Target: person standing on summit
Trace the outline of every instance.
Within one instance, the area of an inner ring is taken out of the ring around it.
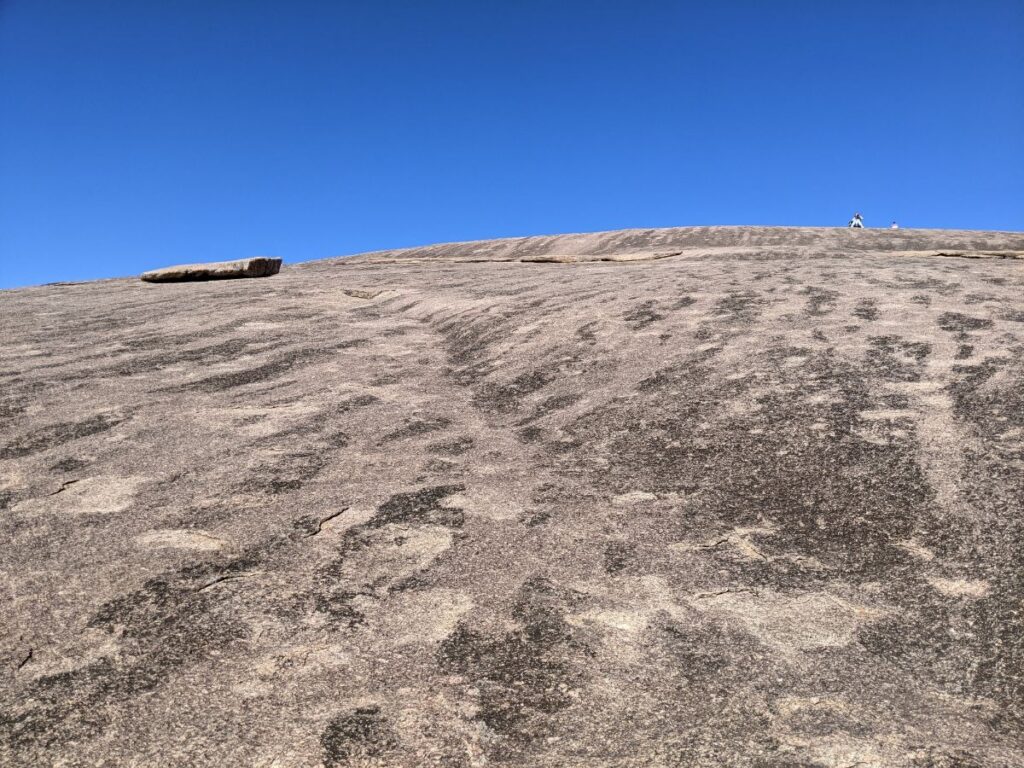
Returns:
[[[848,225],[849,228],[864,228],[864,225],[862,216],[858,211],[850,221]]]

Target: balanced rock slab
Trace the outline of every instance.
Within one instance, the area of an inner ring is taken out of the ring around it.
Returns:
[[[239,260],[198,264],[181,265],[152,270],[142,273],[141,280],[149,282],[172,282],[261,277],[271,276],[278,273],[282,262],[282,258],[268,257],[255,257]]]

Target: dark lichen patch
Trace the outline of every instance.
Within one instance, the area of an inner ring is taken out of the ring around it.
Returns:
[[[868,321],[878,320],[879,314],[877,307],[877,302],[871,299],[862,299],[856,306],[853,311],[853,315],[861,319]]]
[[[546,398],[537,405],[533,413],[528,417],[519,422],[518,426],[526,425],[549,414],[569,407],[575,404],[581,400],[583,396],[573,393],[568,394],[556,395]]]
[[[306,482],[314,478],[327,466],[329,458],[328,450],[321,451],[296,451],[277,456],[274,461],[261,464],[251,471],[246,479],[236,486],[238,491],[250,493],[262,493],[274,495],[295,491],[303,487]],[[335,440],[333,447],[343,447],[345,440]]]
[[[338,715],[328,722],[321,735],[320,739],[324,768],[341,768],[345,766],[366,766],[369,759],[375,761],[386,756],[398,747],[399,742],[388,720],[376,705],[358,708]]]
[[[212,376],[205,378],[183,387],[183,388],[211,392],[222,391],[254,383],[258,383],[278,376],[292,369],[297,361],[291,358],[281,359],[245,370]]]
[[[730,319],[752,322],[760,312],[766,301],[753,291],[735,291],[718,300],[715,306],[715,314],[729,317]]]
[[[41,677],[30,683],[16,706],[0,712],[0,743],[10,749],[24,752],[66,747],[80,740],[96,736],[108,725],[114,710],[137,696],[148,694],[160,687],[182,667],[199,662],[245,636],[244,627],[224,615],[213,615],[210,598],[187,585],[154,578],[139,589],[110,601],[97,611],[87,625],[118,635],[121,650],[117,657],[105,657],[72,671]]]
[[[1024,393],[1020,392],[1019,378],[1017,388],[1007,388],[1002,390],[984,389],[983,386],[997,373],[1007,366],[1006,358],[986,358],[976,364],[953,365],[953,372],[958,377],[948,388],[953,396],[954,412],[960,417],[990,429],[994,428],[997,435],[1010,425],[1010,419],[1004,418],[1004,414],[1014,414],[1014,404],[1024,405]],[[1017,419],[1024,420],[1021,409],[1017,409]]]
[[[241,426],[248,426],[265,421],[269,418],[269,414],[254,414],[252,415],[244,416],[236,419],[235,423]]]
[[[254,338],[234,338],[214,344],[192,349],[171,348],[159,354],[145,357],[131,356],[124,360],[102,368],[92,369],[73,376],[88,378],[107,376],[132,376],[160,370],[172,366],[192,363],[203,366],[233,361],[263,350],[272,346],[279,337],[275,336],[269,337],[261,336]],[[195,341],[191,338],[186,341]]]
[[[1021,596],[1024,584],[1017,568],[1024,554],[1024,546],[1015,543],[1000,564],[1003,575],[997,582],[988,598],[973,605],[965,613],[960,626],[964,632],[977,632],[971,638],[977,642],[960,654],[968,670],[973,660],[979,660],[971,685],[976,692],[1000,702],[1002,709],[994,716],[992,726],[1007,734],[1019,734],[1024,732],[1024,677],[1021,673],[1021,661],[1024,657],[1024,619],[1021,614]],[[1023,532],[1018,524],[1013,532],[1019,543]]]
[[[457,368],[473,368],[482,364],[491,345],[503,339],[507,334],[507,319],[503,316],[492,316],[484,314],[467,322],[461,318],[448,318],[437,326],[444,336],[444,347],[451,364]]]
[[[639,303],[623,316],[623,318],[632,330],[641,330],[664,318],[665,316],[656,311],[654,301],[650,300]]]
[[[997,296],[987,293],[972,292],[963,296],[963,303],[968,305],[983,304],[989,302],[994,302],[999,300]]]
[[[434,582],[424,573],[416,573],[400,579],[391,584],[387,588],[388,594],[393,594],[405,592],[412,592],[433,586]]]
[[[533,504],[555,507],[567,504],[572,501],[580,498],[579,490],[554,482],[545,482],[533,489],[530,499]]]
[[[248,548],[239,554],[228,558],[219,558],[186,565],[176,571],[176,577],[187,581],[186,588],[199,591],[213,582],[217,582],[225,577],[235,577],[244,575],[260,566],[271,554],[297,540],[304,538],[300,531],[293,527],[292,531],[283,535],[276,535],[266,541]]]
[[[890,381],[919,381],[921,377],[921,365],[931,353],[931,345],[925,342],[916,342],[908,341],[898,336],[888,335],[869,338],[870,346],[865,356],[866,362],[875,375]]]
[[[121,637],[137,641],[151,641],[166,634],[169,622],[181,622],[183,628],[189,617],[204,613],[206,606],[206,597],[183,585],[173,584],[165,579],[153,579],[144,583],[140,589],[114,599],[106,603],[97,611],[89,622],[89,626],[104,629]]]
[[[372,387],[385,387],[394,385],[400,383],[405,377],[399,375],[394,373],[383,373],[376,376],[370,380],[369,385]]]
[[[825,706],[810,706],[797,709],[786,713],[786,726],[788,730],[805,738],[825,739],[838,733],[859,737],[868,736],[872,730],[855,716],[837,707]],[[814,763],[806,763],[807,768],[813,768]]]
[[[688,356],[683,360],[660,369],[650,376],[639,382],[637,386],[637,392],[646,393],[673,388],[689,380],[694,370],[699,369],[710,375],[705,364],[722,351],[721,347],[716,346]]]
[[[523,513],[520,518],[521,522],[528,527],[535,527],[543,524],[552,519],[552,511],[549,509],[543,509],[541,510],[528,510]]]
[[[350,411],[356,408],[363,408],[380,402],[379,398],[370,394],[360,394],[341,401],[332,409],[333,414],[341,415]]]
[[[825,289],[813,286],[808,286],[800,293],[808,297],[808,305],[805,313],[811,316],[821,316],[829,313],[834,310],[836,300],[839,296],[839,292],[833,290]]]
[[[637,668],[638,684],[648,692],[650,707],[635,725],[639,729],[651,728],[650,722],[674,721],[680,712],[685,712],[686,737],[673,742],[673,765],[737,765],[815,768],[822,763],[787,759],[777,755],[778,745],[772,715],[765,705],[765,699],[771,697],[773,687],[793,683],[786,671],[775,662],[770,651],[748,634],[694,613],[681,620],[662,618],[651,625],[644,636],[645,663]]]
[[[337,449],[346,447],[349,443],[351,438],[346,432],[339,430],[330,430],[324,437],[324,442],[332,448]]]
[[[963,360],[971,358],[974,352],[974,345],[962,344],[958,346],[955,356],[955,360]]]
[[[446,475],[457,471],[461,466],[457,463],[446,459],[432,458],[424,466],[424,471],[431,474],[438,475]],[[416,482],[426,482],[426,477],[416,478]]]
[[[453,423],[449,418],[437,416],[408,419],[404,426],[385,435],[380,442],[385,443],[408,438],[415,437],[446,429]]]
[[[591,321],[580,326],[576,331],[577,338],[586,343],[592,345],[597,343],[596,330],[598,326],[598,321]]]
[[[14,420],[17,417],[26,411],[28,407],[28,399],[8,396],[0,401],[0,423]]]
[[[908,395],[900,393],[892,393],[890,394],[885,394],[880,397],[880,401],[886,408],[900,410],[910,408],[910,399]]]
[[[196,332],[189,333],[140,333],[134,336],[127,336],[119,340],[120,347],[127,350],[144,352],[148,351],[180,348],[186,345],[200,340]],[[208,338],[230,333],[237,330],[248,322],[249,318],[240,318],[218,325],[204,327],[202,335]]]
[[[1024,495],[1021,474],[1013,470],[1024,458],[1019,435],[1024,427],[1024,373],[1017,358],[986,357],[975,363],[953,365],[956,380],[947,388],[953,399],[953,411],[962,426],[984,439],[961,454],[958,487],[962,499],[980,513],[974,518],[947,518],[927,528],[925,542],[946,562],[975,562],[970,574],[949,574],[983,581],[984,590],[970,599],[933,595],[927,611],[915,604],[874,637],[877,652],[896,657],[905,668],[924,669],[954,690],[966,689],[1000,704],[990,721],[991,728],[1012,735],[1024,732],[1024,677],[1021,673],[1021,661],[1024,657],[1024,618],[1019,607],[1024,588],[1019,564],[1024,560],[1024,528],[1017,510]]]
[[[759,379],[755,413],[722,420],[707,429],[707,415],[745,398],[752,383],[742,379],[718,379],[706,365],[684,364],[660,372],[657,383],[642,388],[640,397],[609,402],[562,429],[582,442],[571,459],[573,476],[592,465],[585,459],[592,454],[602,457],[602,464],[585,475],[588,483],[613,495],[640,488],[655,493],[701,493],[690,501],[688,514],[707,521],[719,520],[723,529],[765,524],[765,514],[779,530],[779,539],[793,543],[789,554],[816,559],[827,566],[840,568],[853,580],[875,580],[894,566],[891,538],[910,535],[918,520],[925,518],[933,492],[917,460],[917,448],[909,434],[899,438],[893,428],[865,422],[860,413],[879,407],[860,369],[827,353],[813,354],[796,372],[757,361],[758,370],[773,371],[773,379]],[[790,568],[781,560],[758,566],[753,576],[775,586],[788,586],[815,577],[808,569]],[[785,394],[797,386],[804,395],[827,394],[827,399],[817,403]],[[887,429],[886,443],[860,436],[863,431]],[[787,376],[800,376],[798,385],[787,385]]]
[[[506,384],[486,384],[480,387],[473,399],[474,404],[482,409],[499,413],[507,413],[518,409],[523,398],[541,389],[556,378],[552,372],[543,370],[533,370],[516,377],[510,382]]]
[[[812,360],[813,351],[808,347],[786,344],[779,344],[776,346],[770,347],[762,352],[762,359],[766,362],[770,363],[774,366],[785,364],[796,364],[799,369],[801,361]]]
[[[125,417],[109,414],[99,414],[86,420],[75,422],[60,423],[39,429],[25,435],[0,448],[0,459],[19,458],[51,449],[74,440],[102,433],[126,421]]]
[[[343,401],[337,405],[321,410],[314,416],[296,421],[283,428],[262,436],[253,441],[252,445],[271,445],[275,446],[290,442],[298,438],[311,442],[317,440],[335,448],[344,447],[349,442],[347,433],[335,427],[334,417],[341,416],[358,405]]]
[[[351,297],[361,299],[367,300],[375,298],[381,294],[383,290],[350,289],[349,289],[343,289],[342,293]]]
[[[696,303],[696,299],[689,295],[685,295],[680,297],[671,305],[671,309],[676,310],[682,309],[691,306]]]
[[[321,517],[307,514],[296,519],[292,522],[292,526],[295,530],[300,532],[307,536],[312,536],[317,534],[321,529]]]
[[[68,457],[57,462],[50,466],[50,471],[61,472],[72,472],[87,466],[87,462],[73,457]]]
[[[332,352],[366,345],[370,342],[367,338],[347,340],[327,347],[295,350],[256,367],[211,376],[168,389],[163,391],[182,391],[193,390],[205,392],[218,392],[265,381],[276,378],[290,371],[329,358]]]
[[[751,638],[741,633],[706,622],[685,623],[671,620],[664,620],[653,629],[659,636],[658,640],[677,661],[676,670],[690,685],[712,685],[722,670],[732,663],[736,654],[734,649],[743,648],[750,650],[756,645]]]
[[[720,337],[714,327],[708,324],[702,323],[696,329],[693,334],[696,341],[706,342],[712,339],[719,339]]]
[[[375,593],[321,585],[321,589],[311,594],[313,610],[326,616],[333,627],[344,627],[352,629],[365,623],[365,614],[354,605],[354,601],[360,597],[375,597]]]
[[[380,545],[380,529],[391,524],[446,526],[455,529],[464,525],[464,510],[442,504],[447,497],[465,490],[463,485],[443,485],[423,488],[416,491],[394,495],[380,505],[370,520],[346,530],[336,558],[316,570],[314,577],[314,588],[302,597],[312,601],[313,609],[328,616],[333,624],[351,628],[364,623],[364,613],[353,604],[357,597],[377,598],[379,590],[389,588],[386,576],[371,583],[352,584],[346,574],[345,564],[354,554]],[[391,542],[399,546],[403,542],[398,539]]]
[[[449,440],[432,443],[427,446],[427,451],[431,453],[453,456],[463,455],[473,447],[474,441],[472,437],[466,436],[461,436]]]
[[[457,368],[452,368],[446,369],[445,374],[454,381],[458,385],[467,387],[477,385],[493,372],[496,368],[495,364],[490,361],[480,361],[475,363]]]
[[[603,550],[603,567],[605,571],[610,574],[616,574],[626,569],[632,560],[635,554],[635,547],[627,542],[616,541],[608,543]]]
[[[993,327],[993,321],[989,319],[974,317],[954,312],[946,312],[939,316],[937,322],[939,327],[944,330],[949,331],[966,332],[987,329]]]
[[[587,649],[575,639],[574,629],[564,619],[563,606],[574,603],[574,596],[557,588],[545,579],[535,577],[522,586],[512,613],[521,628],[499,635],[489,635],[474,630],[462,622],[442,643],[438,652],[438,660],[443,669],[468,677],[479,692],[478,707],[475,717],[504,740],[494,743],[495,757],[509,758],[556,732],[550,717],[572,706],[574,699],[570,693],[583,679],[577,662]]]
[[[23,692],[23,698],[17,702],[4,702],[0,711],[0,754],[37,755],[49,749],[66,747],[102,732],[111,720],[105,706],[114,695],[122,690],[135,691],[143,681],[127,673],[121,673],[110,659],[105,659],[75,671],[46,676],[35,681]]]
[[[393,523],[421,523],[454,527],[460,527],[464,520],[464,512],[459,508],[443,506],[442,502],[448,497],[465,490],[464,485],[441,485],[425,488],[412,492],[394,495],[378,507],[376,514],[364,525],[368,527],[379,527]]]
[[[988,596],[973,602],[938,594],[923,585],[915,590],[912,581],[890,587],[890,599],[895,596],[902,603],[903,609],[859,629],[857,640],[863,648],[894,666],[916,674],[926,670],[928,679],[952,692],[968,691],[999,702],[1002,708],[989,723],[992,728],[1008,733],[1019,733],[1024,721],[1024,684],[1020,676],[1019,658],[1024,651],[1024,640],[1021,636],[1022,621],[1019,612],[1019,584],[999,584]]]
[[[958,417],[966,420],[982,432],[996,438],[996,441],[987,443],[988,449],[1003,461],[1015,461],[1023,458],[1019,438],[1002,443],[1002,438],[1020,428],[1024,427],[1024,372],[1013,361],[1001,357],[987,357],[973,365],[955,365],[952,369],[957,378],[948,388],[953,398],[953,411]],[[992,380],[998,372],[1004,372],[1007,380],[993,385]],[[970,455],[972,461],[980,461],[983,455]],[[1000,475],[1005,474],[1006,470],[1000,470]]]
[[[925,290],[936,293],[943,296],[955,293],[961,289],[961,284],[957,282],[953,281],[946,282],[935,277],[922,278],[915,278],[897,277],[896,284],[890,287],[911,290]]]

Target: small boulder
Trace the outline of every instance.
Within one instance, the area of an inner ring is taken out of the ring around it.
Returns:
[[[271,276],[278,273],[283,259],[274,257],[254,257],[240,260],[199,264],[180,265],[147,271],[140,276],[143,281],[152,282],[166,282],[197,281]]]

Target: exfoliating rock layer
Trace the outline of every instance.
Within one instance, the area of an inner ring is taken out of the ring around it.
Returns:
[[[239,260],[180,265],[152,270],[143,273],[140,277],[145,282],[181,282],[260,277],[272,276],[278,273],[283,260],[275,257],[253,257]]]

